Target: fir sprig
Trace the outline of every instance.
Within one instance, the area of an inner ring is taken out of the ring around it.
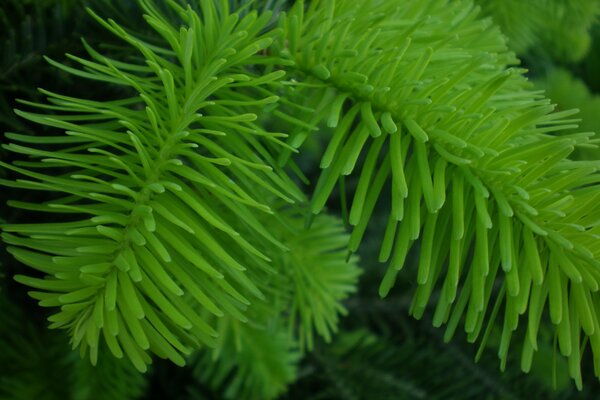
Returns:
[[[80,358],[78,354],[70,350],[66,338],[60,332],[44,329],[43,322],[38,320],[20,304],[10,298],[11,292],[7,291],[2,279],[0,279],[0,361],[0,400],[24,400],[37,399],[60,400],[66,399],[79,400],[91,400],[114,399],[133,400],[139,398],[145,391],[147,382],[145,378],[130,362],[114,358],[109,352],[101,352],[97,366],[92,366],[87,359]]]
[[[503,318],[504,326],[498,355],[505,366],[512,335],[521,321],[527,331],[522,354],[524,370],[528,370],[537,346],[537,333],[542,315],[547,315],[555,326],[562,354],[570,358],[570,374],[581,386],[580,353],[588,338],[595,356],[596,374],[600,373],[596,295],[598,284],[597,214],[592,207],[598,197],[598,163],[566,160],[575,147],[591,146],[590,133],[565,133],[576,121],[568,118],[576,111],[552,112],[554,107],[530,87],[496,27],[478,17],[478,10],[468,1],[409,2],[402,8],[392,2],[371,1],[366,4],[340,0],[335,2],[313,1],[307,8],[300,0],[281,23],[284,34],[274,50],[297,71],[293,78],[300,83],[290,96],[318,101],[310,104],[318,111],[308,126],[296,122],[289,144],[299,147],[321,120],[334,130],[321,162],[322,172],[312,195],[311,212],[320,213],[338,181],[347,174],[361,175],[347,217],[353,228],[349,251],[356,251],[384,188],[391,187],[389,218],[381,246],[380,261],[390,263],[379,292],[384,297],[391,289],[410,249],[419,244],[418,285],[410,312],[419,319],[430,302],[431,294],[438,284],[442,290],[435,308],[434,325],[448,324],[446,336],[449,340],[462,320],[470,342],[481,338],[484,347],[495,318]]]
[[[103,342],[116,358],[127,357],[144,372],[153,354],[182,366],[196,349],[215,347],[220,359],[207,379],[219,387],[229,373],[238,373],[229,395],[274,397],[292,378],[297,347],[311,349],[315,332],[329,340],[344,309],[341,303],[353,290],[358,273],[354,258],[376,209],[386,216],[378,260],[389,263],[379,294],[388,295],[410,252],[417,254],[416,289],[409,312],[418,319],[431,306],[434,326],[445,324],[448,341],[462,322],[469,341],[488,346],[497,319],[502,325],[497,351],[504,369],[513,335],[521,325],[523,371],[531,368],[542,321],[550,320],[560,352],[569,359],[569,372],[581,388],[581,358],[587,344],[591,346],[596,376],[600,375],[599,274],[598,162],[568,160],[573,149],[595,146],[590,133],[574,133],[573,111],[557,111],[540,92],[533,91],[499,30],[469,1],[407,1],[400,7],[390,0],[297,2],[289,12],[277,16],[252,10],[271,8],[272,2],[198,1],[187,7],[176,1],[138,0],[154,33],[139,35],[90,12],[97,21],[126,45],[114,53],[97,50],[84,41],[89,58],[71,55],[64,64],[49,59],[50,64],[75,77],[121,88],[124,96],[97,100],[91,92],[75,97],[43,90],[48,103],[24,102],[20,117],[54,129],[52,137],[8,132],[6,149],[22,159],[0,165],[17,179],[0,181],[11,188],[45,193],[45,202],[10,201],[10,206],[42,215],[48,222],[4,225],[3,239],[16,259],[39,271],[43,277],[18,275],[14,279],[35,289],[30,295],[54,310],[51,327],[69,329],[74,346],[96,363]],[[284,167],[306,182],[293,157],[309,138],[318,136],[329,143],[321,158],[322,173],[312,190],[306,230],[298,217],[306,198]],[[353,230],[349,240],[335,219],[320,216],[339,183],[344,217]],[[271,333],[277,339],[268,346],[282,357],[250,368]],[[345,186],[348,174],[358,177],[357,188]],[[341,248],[347,245],[349,262]]]
[[[267,253],[271,256],[276,273],[261,284],[267,297],[265,303],[256,304],[247,311],[248,322],[241,322],[233,318],[221,318],[217,321],[218,343],[215,349],[208,349],[201,353],[194,365],[194,374],[201,381],[216,389],[221,389],[227,399],[270,399],[280,395],[295,378],[298,361],[305,351],[314,349],[315,332],[326,342],[331,342],[333,332],[337,332],[339,316],[348,314],[341,302],[354,292],[360,269],[356,266],[357,258],[346,259],[346,249],[349,237],[338,219],[325,215],[318,216],[310,230],[304,227],[303,214],[297,211],[281,211],[277,222],[273,221],[270,227],[274,235],[290,250],[285,252],[272,251]]]
[[[202,3],[200,12],[172,5],[186,27],[173,26],[151,2],[141,1],[149,23],[163,39],[162,47],[136,38],[112,20],[95,19],[130,45],[135,58],[125,62],[105,57],[86,44],[91,60],[69,57],[83,67],[78,69],[49,60],[52,64],[73,75],[129,88],[131,97],[106,101],[70,97],[45,91],[51,104],[24,103],[50,113],[18,112],[23,118],[67,132],[50,138],[7,133],[12,142],[5,149],[29,156],[31,160],[2,165],[24,177],[16,181],[3,181],[7,186],[64,194],[41,205],[12,200],[11,206],[42,213],[58,213],[69,216],[65,222],[4,226],[4,239],[15,258],[49,275],[47,279],[17,275],[19,281],[39,290],[31,293],[44,306],[61,307],[50,319],[52,326],[70,329],[74,346],[89,351],[93,363],[96,359],[101,339],[116,357],[128,356],[141,371],[151,360],[146,349],[182,365],[183,356],[201,343],[212,344],[217,332],[191,308],[191,300],[217,316],[231,313],[264,296],[247,274],[260,269],[269,258],[257,249],[257,241],[264,240],[284,251],[252,214],[273,212],[258,196],[263,190],[292,203],[303,196],[280,170],[273,169],[269,146],[282,146],[280,134],[267,132],[253,122],[258,117],[246,107],[271,103],[278,98],[269,94],[256,99],[248,95],[282,76],[278,71],[259,76],[239,66],[261,64],[262,57],[257,53],[272,42],[273,33],[260,33],[271,16],[251,13],[240,19],[225,4]],[[241,236],[215,209],[215,202],[243,221],[254,237]],[[247,255],[244,264],[228,255],[237,247]]]

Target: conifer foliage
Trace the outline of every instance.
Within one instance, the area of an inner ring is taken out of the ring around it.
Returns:
[[[582,367],[590,357],[595,377],[600,377],[600,220],[596,203],[600,199],[594,133],[577,130],[576,110],[556,110],[550,99],[533,89],[513,51],[525,52],[534,33],[522,35],[518,50],[471,0],[316,0],[305,2],[198,0],[137,0],[115,7],[110,0],[88,9],[89,18],[111,36],[110,45],[83,39],[80,53],[45,59],[62,76],[83,88],[67,93],[40,89],[44,100],[22,99],[15,114],[44,131],[15,131],[7,124],[0,184],[18,195],[8,201],[1,241],[12,258],[7,261],[28,267],[9,277],[29,288],[29,296],[48,309],[49,328],[66,330],[72,347],[96,366],[107,382],[127,375],[132,383],[115,397],[136,398],[144,391],[143,373],[159,358],[181,367],[190,365],[193,379],[229,399],[276,399],[302,372],[301,357],[323,342],[336,341],[341,316],[348,314],[344,301],[359,289],[360,265],[386,264],[378,290],[380,297],[392,296],[404,282],[410,282],[410,314],[417,319],[429,316],[435,328],[445,325],[444,339],[449,342],[461,326],[469,343],[478,342],[477,360],[492,346],[503,370],[515,356],[524,372],[531,371],[538,349],[548,349],[547,337],[555,338],[555,356],[565,356],[569,376],[583,389]],[[565,21],[598,15],[597,3],[580,1],[571,8],[552,5]],[[384,344],[373,344],[375,335],[352,347],[379,358]],[[119,8],[128,3],[145,23],[117,19]],[[385,390],[419,394],[410,382],[393,381]],[[384,365],[398,365],[410,346],[391,352]],[[8,313],[0,314],[4,326],[20,324]],[[500,13],[497,1],[483,7],[488,14]],[[358,363],[347,351],[326,353]],[[549,28],[537,28],[547,37],[563,37]],[[582,149],[593,155],[579,161],[573,154]],[[569,46],[558,49],[556,57],[568,59]],[[93,390],[80,383],[82,399]],[[101,94],[84,88],[107,88]]]
[[[599,250],[595,239],[598,223],[592,207],[599,194],[594,164],[565,159],[577,147],[590,146],[590,133],[567,134],[562,131],[572,128],[571,111],[555,112],[549,101],[530,90],[511,52],[507,51],[498,29],[487,20],[476,19],[477,11],[469,2],[410,2],[401,9],[388,2],[375,2],[366,14],[362,5],[349,1],[311,3],[307,10],[298,2],[283,24],[288,45],[277,48],[284,59],[290,59],[299,76],[317,86],[307,98],[330,96],[329,106],[319,107],[327,124],[335,130],[321,161],[322,172],[311,199],[311,211],[319,214],[338,179],[357,170],[360,176],[347,220],[354,226],[349,250],[357,250],[373,210],[386,183],[390,186],[389,217],[380,251],[379,261],[389,261],[388,271],[381,284],[380,295],[387,296],[413,244],[419,243],[418,283],[410,312],[419,319],[424,313],[436,284],[441,286],[433,323],[437,326],[447,323],[446,337],[450,339],[461,322],[471,342],[481,337],[484,347],[493,322],[503,310],[503,330],[498,354],[504,366],[513,334],[520,325],[525,333],[522,354],[522,369],[529,370],[537,344],[538,325],[546,309],[556,329],[561,352],[570,359],[571,376],[580,383],[581,344],[589,339],[593,353],[600,354],[596,300]],[[299,131],[290,137],[291,144],[299,144],[310,131]],[[363,166],[356,167],[360,154],[365,153]],[[450,30],[455,36],[441,34]]]

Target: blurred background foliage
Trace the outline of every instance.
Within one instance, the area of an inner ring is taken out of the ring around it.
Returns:
[[[329,344],[317,341],[313,352],[300,361],[274,337],[266,337],[257,329],[243,336],[253,341],[240,352],[230,345],[218,366],[209,351],[195,355],[187,367],[177,367],[166,361],[158,360],[146,375],[139,374],[128,362],[106,355],[95,368],[70,349],[64,332],[46,330],[45,312],[26,296],[25,289],[8,278],[24,269],[1,250],[0,289],[0,400],[58,399],[260,399],[256,393],[271,397],[288,387],[281,399],[513,399],[527,398],[554,399],[596,399],[600,386],[590,371],[582,392],[578,392],[568,378],[566,361],[555,355],[551,336],[546,342],[529,375],[521,374],[518,357],[510,359],[505,372],[500,373],[498,360],[492,349],[479,351],[459,337],[445,344],[442,331],[431,327],[431,314],[418,321],[408,316],[413,278],[408,275],[416,268],[406,268],[390,297],[381,300],[376,292],[385,268],[377,262],[378,238],[374,235],[361,250],[361,265],[364,270],[358,294],[347,302],[350,317],[342,319],[340,331]],[[89,20],[83,6],[87,5],[143,34],[146,29],[133,0],[3,0],[0,6],[0,127],[3,132],[12,131],[45,133],[16,117],[12,110],[16,99],[38,100],[37,87],[79,93],[93,90],[98,97],[118,89],[106,85],[73,83],[68,76],[49,66],[43,59],[44,54],[64,61],[63,53],[79,54],[82,50],[80,37],[118,53],[119,46],[110,35]],[[512,48],[523,61],[535,86],[546,93],[560,109],[579,109],[582,131],[600,132],[600,27],[598,17],[600,2],[580,0],[477,0],[483,12],[501,26]],[[310,143],[299,162],[310,179],[317,171],[316,157],[310,150],[319,151],[321,143]],[[4,188],[0,193],[2,205],[0,217],[5,221],[24,219],[22,215],[9,214],[3,204],[12,194]],[[277,10],[285,8],[287,2],[264,0],[257,6]],[[580,151],[576,157],[596,160],[599,154],[593,151]],[[343,202],[339,199],[330,205],[333,212],[340,212]],[[370,224],[375,227],[385,222],[375,214]],[[488,347],[496,348],[493,331]],[[256,377],[269,376],[269,383]],[[416,263],[414,255],[407,263]]]

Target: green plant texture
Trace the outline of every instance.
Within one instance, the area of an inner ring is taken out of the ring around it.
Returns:
[[[4,131],[0,184],[4,187],[2,280],[0,297],[0,398],[99,398],[139,398],[175,366],[187,374],[176,398],[274,399],[283,396],[308,396],[293,384],[309,381],[316,398],[451,398],[461,392],[476,399],[490,389],[500,398],[516,398],[519,389],[491,383],[484,372],[462,383],[466,388],[483,375],[484,389],[465,391],[449,382],[424,389],[424,381],[453,365],[452,353],[441,356],[437,369],[421,373],[443,340],[487,366],[490,353],[498,355],[500,369],[525,381],[523,392],[570,393],[569,376],[583,395],[600,375],[600,234],[597,96],[567,71],[551,66],[532,83],[516,53],[543,63],[580,61],[591,46],[590,30],[600,9],[596,1],[483,2],[468,0],[322,0],[304,1],[154,0],[82,2],[78,0],[17,5],[19,16],[64,11],[57,19],[82,18],[88,4],[80,45],[60,31],[52,45],[35,38],[42,33],[24,24],[29,35],[18,39],[11,27],[0,72],[0,84],[17,75],[19,99],[2,95],[0,119]],[[351,304],[375,293],[390,303],[401,294],[406,301],[384,317],[363,314]],[[427,323],[413,330],[441,332],[435,345],[414,336],[401,312]],[[49,89],[26,86],[31,69],[56,78]],[[26,385],[56,362],[55,371],[72,371]],[[47,318],[51,330],[35,336],[36,317]],[[404,344],[389,333],[402,320]],[[43,68],[35,61],[38,53],[50,53]],[[24,287],[40,307],[25,303]],[[31,321],[19,320],[28,310],[36,310]],[[72,356],[64,339],[84,360]],[[390,370],[413,365],[400,375]],[[315,369],[323,375],[310,381]]]
[[[591,44],[590,28],[594,25],[600,12],[600,3],[595,0],[574,0],[570,1],[554,0],[536,0],[530,1],[508,0],[478,0],[477,2],[487,15],[491,16],[502,28],[503,32],[507,37],[512,48],[519,54],[525,54],[529,51],[533,51],[538,56],[548,56],[562,63],[579,62],[586,54]]]
[[[579,109],[580,113],[576,116],[581,119],[578,129],[584,131],[595,132],[599,131],[600,126],[597,116],[600,111],[600,97],[593,93],[591,93],[583,81],[573,76],[568,70],[562,69],[555,69],[548,72],[547,75],[535,81],[536,86],[544,90],[546,95],[557,104],[557,107],[564,110],[569,109]]]

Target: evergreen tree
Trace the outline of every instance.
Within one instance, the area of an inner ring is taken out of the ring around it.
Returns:
[[[0,8],[0,125],[4,133],[0,164],[2,249],[0,272],[0,399],[306,399],[593,398],[600,374],[600,235],[597,130],[597,1],[349,0],[58,0],[36,1],[7,0]]]

